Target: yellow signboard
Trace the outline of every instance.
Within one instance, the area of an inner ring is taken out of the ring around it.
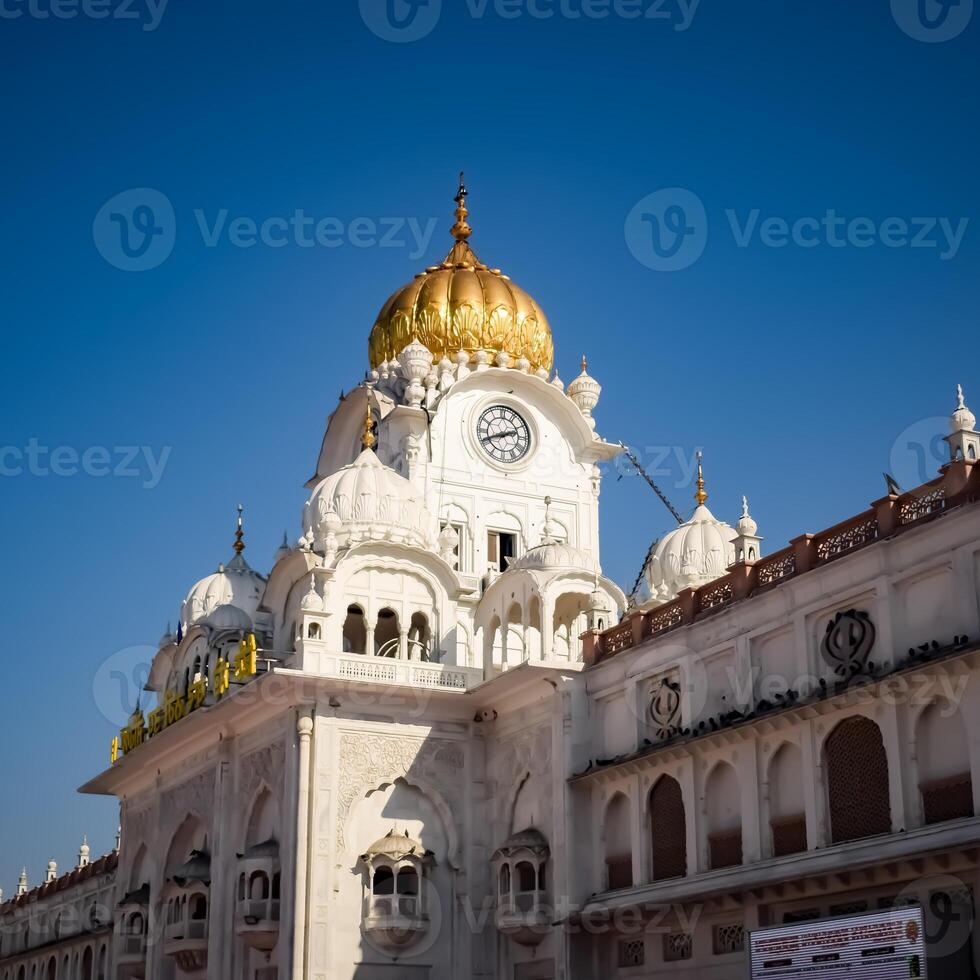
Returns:
[[[199,677],[182,694],[175,690],[168,690],[164,696],[163,705],[150,712],[146,720],[139,709],[131,716],[128,725],[110,743],[110,763],[114,764],[122,756],[128,754],[165,729],[205,705],[208,693],[207,678]],[[244,683],[257,674],[257,645],[254,633],[249,633],[240,643],[233,665],[223,657],[218,660],[211,678],[211,691],[217,700],[229,690],[232,678],[236,683]]]

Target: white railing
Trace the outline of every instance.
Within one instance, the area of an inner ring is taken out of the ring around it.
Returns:
[[[321,671],[328,676],[364,682],[438,690],[463,692],[471,689],[483,682],[483,670],[475,668],[362,655],[327,653],[318,658]]]

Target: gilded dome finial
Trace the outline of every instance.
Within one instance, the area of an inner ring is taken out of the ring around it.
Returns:
[[[243,505],[239,504],[237,509],[238,515],[235,536],[234,550],[236,555],[241,555],[245,547],[243,536]]]
[[[697,485],[697,490],[695,496],[695,500],[699,506],[703,506],[708,499],[708,495],[705,489],[705,481],[703,475],[703,470],[702,465],[703,455],[700,449],[697,453],[698,468]]]
[[[362,440],[362,447],[366,450],[372,449],[376,443],[376,438],[374,434],[374,426],[370,395],[370,390],[366,388],[366,410],[365,425]]]
[[[472,230],[467,221],[468,213],[466,202],[468,191],[465,185],[464,172],[460,171],[458,192],[455,201],[457,207],[455,212],[456,222],[452,228],[451,233],[457,242],[464,242],[470,237]]]

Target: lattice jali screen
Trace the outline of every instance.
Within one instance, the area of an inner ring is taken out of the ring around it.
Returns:
[[[620,940],[618,946],[618,966],[622,968],[636,966],[640,966],[645,964],[645,944],[643,939],[637,939],[633,940]]]
[[[651,791],[650,804],[653,862],[653,880],[658,881],[685,876],[687,872],[687,835],[685,810],[681,789],[677,781],[668,776],[663,776]]]
[[[693,954],[693,937],[687,933],[673,933],[663,935],[663,957],[666,962],[672,962],[691,959]]]
[[[713,930],[713,951],[715,955],[723,955],[743,952],[745,947],[744,938],[744,926],[740,923],[730,923],[732,924],[714,925]]]
[[[864,717],[853,717],[842,722],[826,740],[826,762],[832,841],[837,843],[891,833],[888,763],[880,730],[874,722]]]
[[[741,827],[734,829],[709,835],[710,865],[713,870],[742,865],[742,834]]]
[[[783,856],[807,851],[807,842],[806,821],[804,813],[791,816],[780,818],[774,818],[771,823],[774,856]]]
[[[923,784],[921,788],[925,824],[931,824],[974,816],[973,792],[971,774],[967,772],[952,777]]]

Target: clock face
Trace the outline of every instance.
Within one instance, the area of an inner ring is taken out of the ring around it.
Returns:
[[[477,438],[484,451],[493,459],[501,463],[514,463],[524,458],[530,450],[531,438],[529,426],[520,414],[510,407],[497,405],[487,408],[480,416],[477,427]]]

